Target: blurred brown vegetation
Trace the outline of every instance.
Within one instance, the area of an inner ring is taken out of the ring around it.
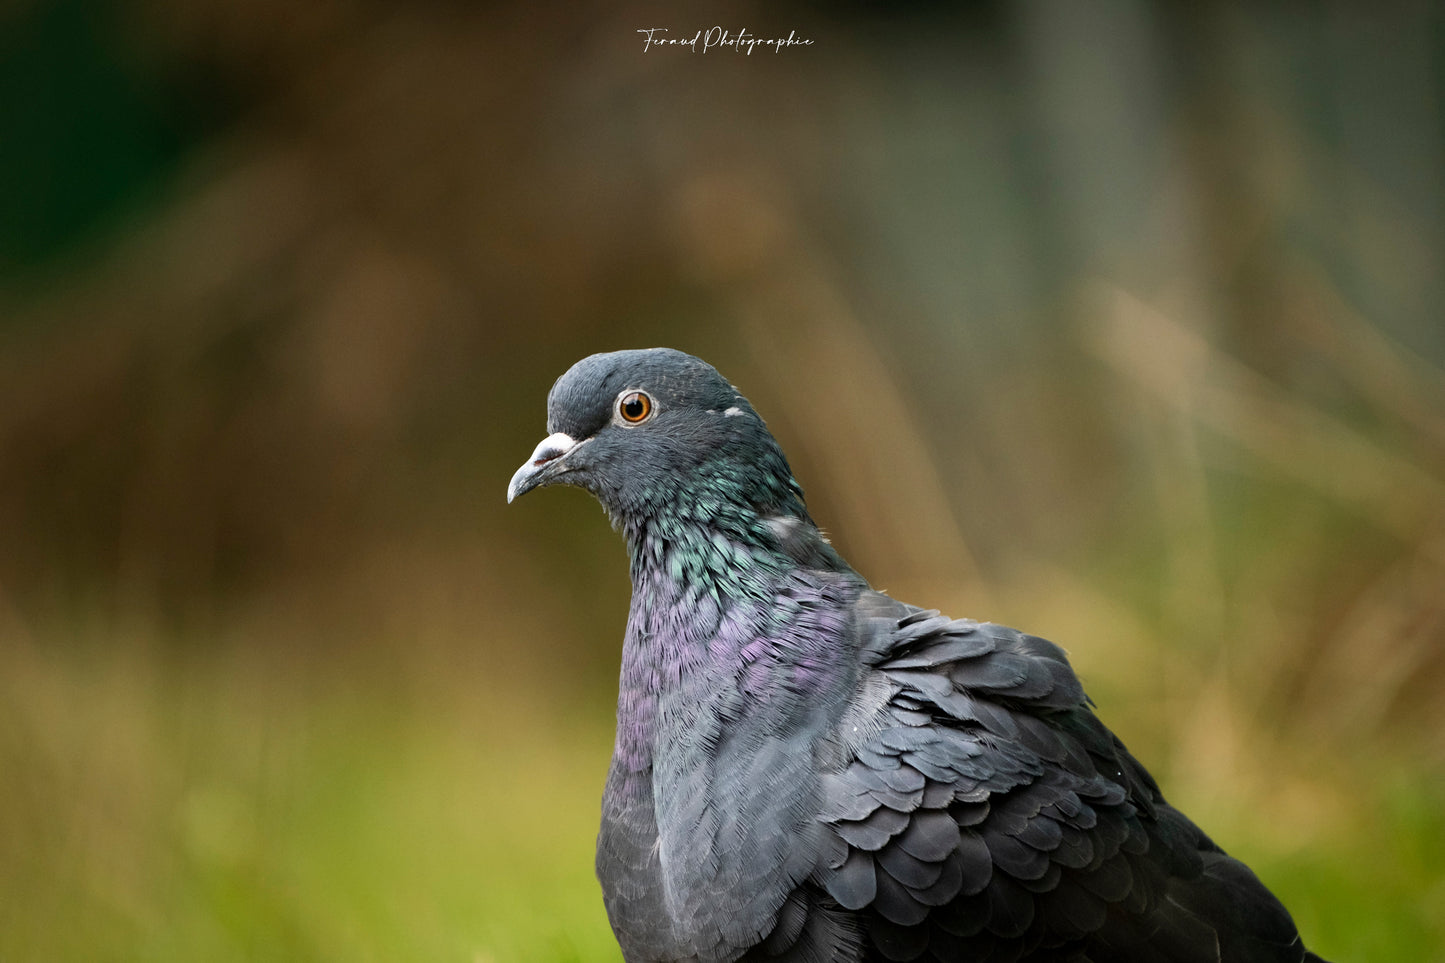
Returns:
[[[569,364],[592,351],[666,343],[707,357],[748,394],[785,444],[817,515],[855,567],[900,598],[1024,627],[1065,644],[1108,720],[1183,806],[1280,890],[1322,953],[1378,959],[1445,959],[1445,644],[1445,20],[1430,6],[998,3],[969,8],[726,4],[682,10],[518,5],[29,0],[0,9],[0,159],[7,224],[0,240],[0,722],[0,955],[7,959],[606,959],[612,951],[588,875],[627,585],[622,547],[585,496],[548,493],[505,508],[505,481],[542,433],[546,388]],[[713,26],[809,35],[813,47],[749,55],[642,49],[637,28]]]

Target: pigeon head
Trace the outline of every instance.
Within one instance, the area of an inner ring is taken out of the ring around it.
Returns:
[[[548,434],[509,482],[508,501],[539,487],[561,482],[592,492],[618,525],[639,525],[657,517],[706,518],[743,511],[754,517],[788,515],[806,518],[800,491],[780,448],[748,401],[708,363],[674,349],[655,348],[595,354],[577,363],[556,382],[548,396]]]

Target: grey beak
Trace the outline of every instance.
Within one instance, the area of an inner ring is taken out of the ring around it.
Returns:
[[[539,443],[527,462],[520,467],[512,477],[507,490],[507,500],[509,504],[517,497],[548,482],[552,474],[547,469],[580,444],[565,433],[558,432],[548,436]]]

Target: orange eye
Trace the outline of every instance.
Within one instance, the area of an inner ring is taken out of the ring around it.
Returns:
[[[639,423],[647,419],[652,412],[653,406],[651,398],[645,392],[633,390],[625,393],[618,398],[618,411],[624,421],[633,424]]]

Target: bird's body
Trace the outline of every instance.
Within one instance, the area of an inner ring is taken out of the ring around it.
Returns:
[[[1055,960],[1086,961],[1303,961],[1319,959],[1305,949],[1286,910],[1243,864],[1229,857],[1163,798],[1151,777],[1095,715],[1061,649],[1003,626],[948,619],[877,593],[837,555],[812,522],[781,450],[746,400],[708,365],[677,351],[654,349],[591,356],[562,376],[549,397],[549,436],[513,479],[508,498],[554,480],[579,485],[597,496],[628,541],[634,594],[623,648],[616,743],[604,795],[596,863],[610,920],[629,963],[672,961]]]

